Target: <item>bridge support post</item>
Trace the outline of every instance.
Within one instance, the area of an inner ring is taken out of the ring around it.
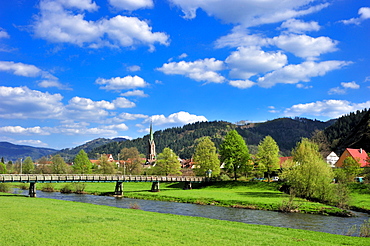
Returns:
[[[188,190],[192,189],[192,183],[189,181],[185,181],[184,184],[183,190],[184,188],[184,190]]]
[[[115,190],[114,195],[114,196],[121,197],[123,196],[123,190],[122,185],[123,187],[122,182],[116,182]]]
[[[29,196],[32,197],[36,197],[36,183],[34,182],[30,182],[29,189]]]
[[[156,181],[152,183],[151,191],[154,192],[159,192],[159,183],[160,182]]]

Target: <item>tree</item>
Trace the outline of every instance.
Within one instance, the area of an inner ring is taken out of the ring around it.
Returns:
[[[179,157],[174,153],[172,149],[168,148],[164,148],[162,153],[160,153],[157,157],[156,165],[155,168],[157,173],[161,175],[179,175],[182,173],[180,172],[181,166],[179,161]]]
[[[331,184],[333,180],[334,174],[330,166],[323,160],[316,144],[305,138],[303,138],[297,145],[297,147],[292,151],[293,157],[293,165],[289,168],[284,169],[281,176],[291,185],[297,195],[309,199],[317,199],[321,201],[329,201],[332,190]]]
[[[73,168],[75,173],[86,174],[90,174],[92,171],[92,164],[88,157],[88,156],[84,150],[82,149],[81,149],[74,159]]]
[[[67,174],[69,171],[69,167],[65,162],[63,158],[58,154],[56,155],[54,155],[51,160],[52,162],[51,167],[53,175],[54,174]]]
[[[270,136],[266,136],[260,143],[258,146],[258,150],[257,159],[259,165],[261,164],[264,168],[268,175],[268,180],[270,183],[270,177],[272,172],[278,169],[279,169],[280,165],[279,152],[279,148],[277,144],[274,139]]]
[[[104,174],[114,174],[115,172],[115,168],[112,162],[108,161],[108,159],[107,155],[101,155],[97,163],[98,165],[98,172]]]
[[[7,173],[7,169],[5,164],[2,162],[0,162],[0,174],[6,174]]]
[[[352,157],[350,156],[349,156],[343,161],[342,170],[344,171],[347,181],[352,182],[353,182],[355,177],[361,173],[361,164]]]
[[[124,167],[123,173],[126,174],[141,174],[143,167],[140,154],[137,148],[136,147],[133,147],[129,148],[125,148],[121,149],[120,153],[120,157],[124,162]]]
[[[23,163],[22,168],[22,173],[26,174],[30,174],[34,173],[35,169],[35,167],[33,161],[31,157],[27,157]]]
[[[202,137],[198,142],[193,159],[197,168],[195,170],[196,174],[199,175],[205,175],[208,170],[212,170],[212,176],[219,176],[220,172],[220,162],[218,156],[216,152],[216,148],[214,144],[211,140],[210,137]]]
[[[233,173],[234,177],[234,180],[237,180],[237,173],[246,173],[253,168],[250,162],[250,156],[248,148],[244,140],[238,133],[236,130],[231,130],[226,136],[220,147],[221,163],[222,161],[225,165],[226,172]]]

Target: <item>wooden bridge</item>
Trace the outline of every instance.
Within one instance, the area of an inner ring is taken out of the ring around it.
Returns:
[[[116,182],[114,194],[116,196],[123,196],[122,182],[152,182],[152,187],[151,191],[159,191],[159,182],[184,182],[184,189],[191,189],[191,184],[194,183],[206,182],[210,180],[206,177],[184,176],[148,176],[126,175],[108,175],[86,174],[0,174],[0,183],[20,182],[25,183],[30,183],[29,192],[29,197],[36,197],[36,183],[60,183],[87,182]]]

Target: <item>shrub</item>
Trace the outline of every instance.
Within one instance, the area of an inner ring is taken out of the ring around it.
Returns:
[[[63,193],[72,193],[73,192],[72,189],[71,184],[66,184],[61,188],[60,192]]]
[[[19,185],[19,188],[22,190],[28,190],[29,188],[29,186],[27,184],[23,183]]]
[[[45,183],[42,188],[41,190],[44,192],[53,192],[55,191],[54,184],[50,183]]]
[[[74,192],[78,194],[82,194],[85,193],[84,190],[86,186],[86,184],[84,183],[75,183],[73,184],[74,190]]]
[[[10,191],[10,189],[8,185],[9,184],[4,183],[0,183],[0,192],[5,192],[6,193]]]

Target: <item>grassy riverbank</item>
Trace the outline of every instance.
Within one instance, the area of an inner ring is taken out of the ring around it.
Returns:
[[[227,182],[217,183],[211,185],[203,186],[200,184],[193,184],[194,188],[191,190],[183,190],[182,183],[160,183],[160,192],[150,192],[151,183],[124,183],[124,197],[135,198],[179,202],[235,207],[265,210],[278,211],[282,208],[282,204],[289,200],[289,195],[282,192],[278,191],[279,184],[275,183],[255,182]],[[321,214],[328,215],[342,215],[343,211],[337,208],[319,203],[310,202],[306,200],[298,198],[294,198],[292,208],[293,209],[303,213]],[[85,192],[92,194],[107,194],[114,190],[114,183],[86,183]],[[55,184],[55,189],[59,190],[66,184]],[[43,184],[38,184],[37,188],[41,188]]]
[[[365,245],[369,242],[367,238],[350,237],[310,231],[256,225],[194,217],[155,213],[132,209],[126,209],[97,205],[47,199],[26,197],[0,193],[0,224],[0,242],[10,245],[150,245],[259,245]]]

